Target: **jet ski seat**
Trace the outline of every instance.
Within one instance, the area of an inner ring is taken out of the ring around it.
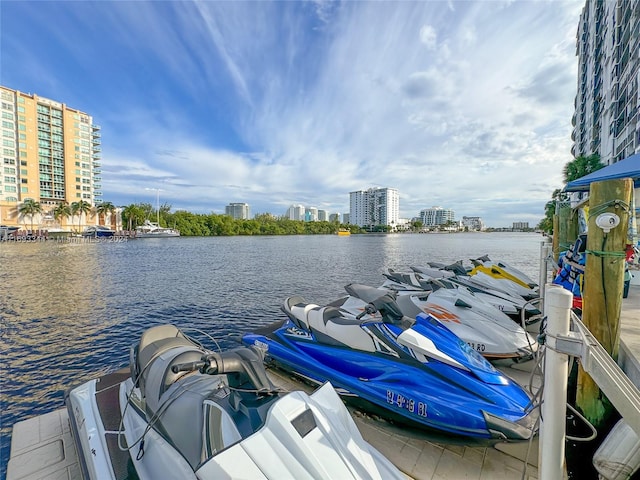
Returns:
[[[169,324],[153,327],[144,332],[138,345],[131,348],[130,355],[130,366],[132,379],[136,385],[140,388],[142,396],[145,397],[147,392],[146,386],[149,376],[150,365],[159,357],[170,350],[181,347],[183,352],[190,351],[194,353],[187,359],[183,359],[176,363],[191,361],[198,361],[203,353],[201,349],[181,332],[178,328]],[[177,378],[168,379],[171,374],[170,369],[162,383],[168,385],[176,380]],[[181,372],[175,375],[181,376],[185,373]]]
[[[361,320],[358,319],[345,317],[339,309],[331,306],[321,307],[315,307],[307,311],[307,323],[319,342],[334,345],[348,346],[355,349],[365,351],[374,352],[376,349],[372,339],[366,331],[361,328]]]
[[[291,319],[294,324],[300,328],[307,330],[310,328],[307,320],[308,312],[315,308],[319,308],[319,306],[315,304],[309,304],[300,296],[292,296],[285,299],[281,308],[286,315]]]

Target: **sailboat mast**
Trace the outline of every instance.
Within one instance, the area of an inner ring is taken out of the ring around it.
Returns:
[[[160,226],[159,223],[159,189],[157,189],[157,223],[158,227]]]

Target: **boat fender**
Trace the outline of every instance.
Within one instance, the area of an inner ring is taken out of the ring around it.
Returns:
[[[592,460],[594,466],[599,474],[601,479],[612,480],[625,480],[631,478],[640,467],[640,438],[628,424],[624,419],[620,419],[602,443],[595,453]]]

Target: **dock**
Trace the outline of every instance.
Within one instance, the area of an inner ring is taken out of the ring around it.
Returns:
[[[411,434],[382,420],[352,410],[353,417],[364,438],[389,459],[410,479],[420,480],[467,479],[538,480],[538,436],[529,442],[507,443],[502,442],[491,445],[479,445],[442,440],[416,434]],[[11,450],[7,473],[7,480],[39,480],[43,479],[78,480],[82,478],[69,425],[67,409],[61,409],[16,423],[13,428]],[[623,299],[621,318],[619,365],[636,386],[640,386],[640,285],[631,285],[627,298]],[[503,372],[522,385],[527,386],[531,380],[534,390],[540,386],[542,380],[535,374],[532,378],[533,362],[499,367]],[[274,384],[290,390],[309,390],[313,389],[280,372],[268,371]]]

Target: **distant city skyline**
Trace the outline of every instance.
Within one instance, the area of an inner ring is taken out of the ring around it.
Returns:
[[[554,189],[562,187],[562,168],[571,158],[571,125],[577,81],[576,32],[584,1],[538,2],[465,1],[429,2],[153,2],[26,1],[2,3],[2,83],[8,87],[59,101],[91,115],[102,131],[102,198],[117,205],[154,201],[146,188],[163,189],[162,200],[174,208],[200,213],[223,213],[227,202],[248,202],[254,213],[280,213],[297,201],[331,212],[348,212],[348,192],[375,186],[389,186],[400,190],[401,217],[410,217],[427,205],[441,205],[484,218],[489,226],[509,226],[514,221],[539,222]]]

